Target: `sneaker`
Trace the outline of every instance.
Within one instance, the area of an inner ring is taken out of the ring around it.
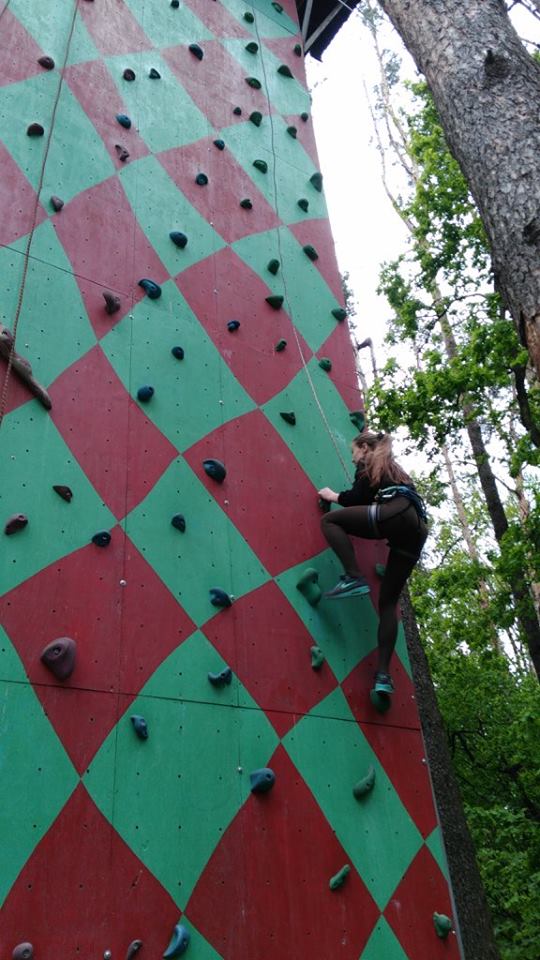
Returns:
[[[333,599],[353,597],[364,595],[370,592],[370,588],[365,578],[361,577],[353,577],[346,574],[341,576],[336,586],[322,595],[326,599]]]
[[[381,693],[390,695],[394,693],[394,687],[392,679],[388,673],[376,672],[375,674],[373,691],[376,693]]]

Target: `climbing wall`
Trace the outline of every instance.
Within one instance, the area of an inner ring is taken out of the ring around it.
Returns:
[[[313,135],[296,11],[293,1],[193,0],[2,0],[0,64],[0,322],[16,336],[13,356],[30,360],[42,399],[32,396],[28,367],[1,359],[0,502],[0,581],[0,908],[0,955],[19,959],[155,957],[185,953],[194,960],[434,960],[460,957],[456,936],[438,937],[432,914],[452,914],[445,865],[403,637],[393,671],[397,690],[391,711],[379,715],[369,701],[376,640],[377,562],[384,563],[384,546],[362,543],[361,560],[372,596],[333,604],[316,601],[341,572],[319,533],[318,486],[348,487],[354,414],[361,406]],[[251,792],[254,771],[271,768],[276,781],[266,793]],[[60,680],[62,638],[69,638],[70,676]],[[49,667],[40,657],[52,642]]]

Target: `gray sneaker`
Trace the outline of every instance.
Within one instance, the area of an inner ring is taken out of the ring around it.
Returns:
[[[352,577],[346,574],[341,576],[335,587],[323,594],[323,598],[328,599],[334,599],[354,597],[365,595],[369,593],[370,589],[369,585],[364,577]]]

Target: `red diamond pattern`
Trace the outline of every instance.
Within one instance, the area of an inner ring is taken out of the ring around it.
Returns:
[[[84,3],[79,4],[79,11],[95,44],[102,54],[106,56],[139,51],[151,48],[151,44],[141,28],[138,22],[130,11],[124,0],[101,0],[100,4]]]
[[[0,86],[25,80],[34,75],[42,72],[43,68],[36,62],[44,53],[34,40],[5,4],[1,12],[2,20],[2,42],[4,54],[2,61],[2,70],[0,74]]]
[[[8,246],[20,237],[24,237],[32,228],[36,196],[34,190],[3,144],[0,142],[0,194],[4,200],[0,225],[0,245]],[[36,219],[36,227],[47,217],[42,205],[38,204]]]

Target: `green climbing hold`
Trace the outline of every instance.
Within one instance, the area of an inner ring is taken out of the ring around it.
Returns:
[[[249,23],[253,23],[255,18],[254,19],[254,15],[249,11],[246,11],[243,16],[244,20]]]
[[[346,864],[329,880],[329,886],[332,891],[339,889],[344,883],[350,872],[350,864]]]
[[[300,198],[297,202],[297,204],[303,211],[307,213],[309,208],[309,201],[305,198]]]
[[[375,566],[375,572],[378,577],[382,578],[384,575],[386,571],[386,565],[382,563],[376,563]]]
[[[309,115],[307,112],[303,112],[300,114],[300,118],[303,122],[307,122],[308,118],[309,120]]]
[[[252,209],[253,205],[251,200],[249,198],[245,198],[240,201],[240,206],[244,209]]]
[[[257,159],[253,162],[253,166],[259,170],[264,173],[267,173],[268,167],[268,166],[267,162],[261,159]]]
[[[272,6],[279,14],[283,13],[283,6],[275,0],[272,0]]]
[[[44,128],[40,123],[35,122],[29,125],[26,132],[29,137],[40,137],[44,135]]]
[[[262,114],[258,111],[254,111],[250,114],[249,119],[255,126],[259,127],[262,122]]]
[[[375,783],[375,778],[376,774],[375,769],[371,764],[367,773],[353,788],[353,794],[356,799],[360,799],[372,791]]]
[[[280,412],[280,415],[283,420],[291,425],[296,425],[296,418],[295,413],[291,411],[292,412]]]
[[[437,936],[442,939],[446,939],[453,927],[451,919],[445,915],[434,912],[433,916],[433,920]]]
[[[195,182],[199,185],[207,185],[209,181],[207,175],[203,173],[198,173],[195,179]]]
[[[209,591],[211,604],[220,608],[227,608],[232,606],[232,599],[228,593],[220,588],[211,588]]]
[[[287,345],[287,341],[284,339],[280,339],[277,343],[275,347],[275,352],[281,352],[285,349]]]
[[[300,43],[296,43],[293,49],[294,53],[298,56],[302,56],[302,47]]]
[[[178,9],[180,5],[180,4],[179,0],[171,0],[170,6],[174,9]]]
[[[239,116],[242,114],[242,111],[240,107],[238,106],[236,106],[233,110],[233,114]]]
[[[214,146],[219,150],[222,151],[225,149],[225,142],[221,139],[217,139],[213,141]]]
[[[189,50],[197,59],[201,61],[203,59],[204,53],[201,47],[197,43],[193,43],[189,45]]]
[[[310,648],[311,658],[311,665],[314,670],[319,670],[325,661],[325,656],[320,647],[316,645]]]
[[[280,268],[280,263],[278,259],[272,259],[268,262],[267,267],[268,271],[273,275],[277,274]]]
[[[154,79],[161,79],[161,74],[155,68],[151,68],[149,72],[149,78]]]
[[[287,127],[287,132],[292,138],[296,139],[297,137],[297,128],[292,125]]]
[[[278,74],[288,78],[293,78],[293,74],[288,65],[282,63],[277,70]]]
[[[319,360],[319,367],[325,371],[330,372],[332,368],[332,363],[330,358],[324,357]]]
[[[252,54],[256,54],[257,53],[259,48],[257,43],[253,41],[251,41],[245,46],[245,50],[250,53]]]
[[[169,234],[170,239],[172,240],[174,244],[182,249],[186,246],[188,242],[188,238],[183,232],[179,231],[171,231]]]
[[[335,319],[341,322],[345,320],[347,316],[347,311],[341,307],[337,307],[339,308],[334,308],[331,312]]]
[[[303,250],[306,255],[310,260],[315,261],[318,259],[318,254],[315,248],[312,245],[308,244],[303,246]]]
[[[365,429],[365,415],[363,411],[350,411],[349,414],[349,418],[358,431],[361,432]]]
[[[281,308],[284,301],[284,297],[280,295],[271,295],[265,298],[266,302],[274,309],[277,310]]]
[[[310,182],[315,189],[319,192],[322,192],[323,182],[323,175],[319,172],[315,172],[310,178]]]
[[[256,78],[251,76],[245,78],[245,82],[251,87],[255,89],[261,89],[262,85],[260,81]]]
[[[295,586],[302,594],[311,606],[316,606],[320,601],[322,594],[318,581],[319,576],[318,571],[314,568],[306,568]]]

